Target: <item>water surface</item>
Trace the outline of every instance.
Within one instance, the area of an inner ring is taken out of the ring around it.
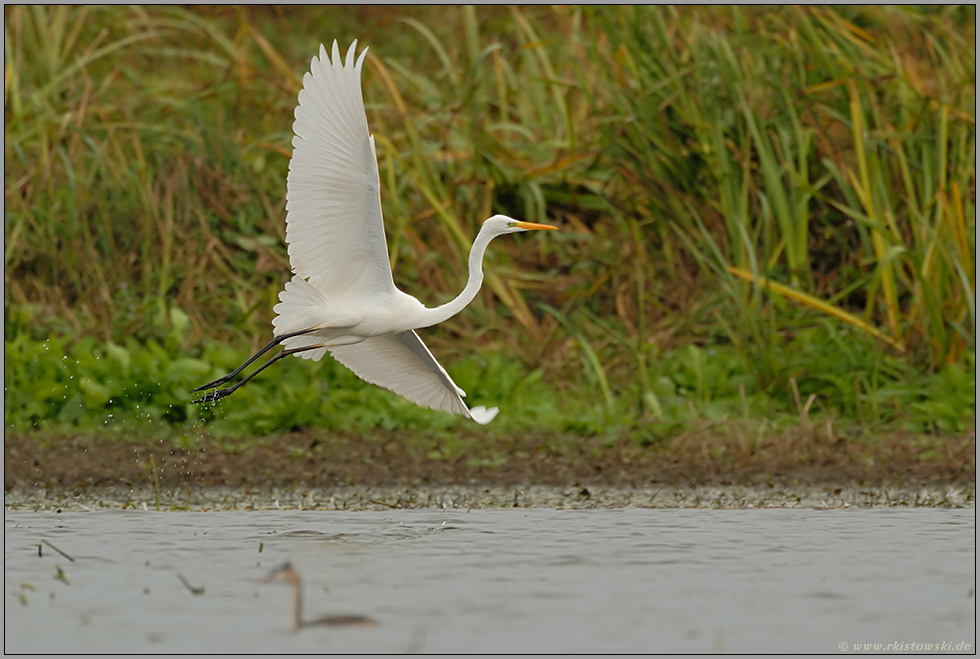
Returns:
[[[109,511],[60,513],[5,511],[5,651],[20,652],[838,652],[841,643],[928,643],[975,644],[975,510],[512,510],[462,510],[185,512]],[[291,560],[305,580],[306,614],[366,613],[380,622],[377,627],[288,631],[291,597],[288,585],[255,583],[284,560]],[[194,595],[178,576],[204,593]]]

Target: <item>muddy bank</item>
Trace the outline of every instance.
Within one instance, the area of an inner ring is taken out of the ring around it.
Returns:
[[[456,437],[421,437],[416,434],[380,431],[370,436],[312,431],[217,445],[204,442],[191,451],[168,440],[141,441],[113,436],[50,436],[8,433],[5,439],[5,489],[57,488],[82,491],[94,487],[116,486],[175,490],[190,487],[292,487],[307,488],[420,486],[479,485],[508,486],[526,484],[580,487],[744,486],[784,484],[850,486],[975,487],[975,434],[942,437],[895,434],[851,440],[832,436],[818,427],[756,439],[729,432],[686,434],[652,447],[631,442],[573,436],[528,434],[517,439],[475,435]]]

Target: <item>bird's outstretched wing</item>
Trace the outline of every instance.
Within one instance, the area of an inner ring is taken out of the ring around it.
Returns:
[[[329,348],[333,357],[365,381],[384,387],[420,405],[455,414],[459,414],[483,424],[489,423],[497,414],[497,407],[487,409],[482,406],[468,408],[461,398],[466,393],[455,384],[414,331],[407,331],[401,333],[375,336],[356,344]]]
[[[390,268],[381,210],[379,173],[373,138],[369,134],[360,84],[360,71],[367,49],[354,61],[356,39],[347,51],[346,64],[342,62],[337,43],[333,43],[332,62],[322,44],[319,57],[312,58],[310,73],[305,74],[295,114],[293,148],[287,180],[287,219],[286,239],[292,270],[329,298],[335,298],[347,292],[365,295],[390,293],[395,290]]]

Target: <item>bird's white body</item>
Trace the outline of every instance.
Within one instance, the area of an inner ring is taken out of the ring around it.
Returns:
[[[466,407],[461,390],[430,353],[414,330],[440,323],[462,310],[476,295],[482,283],[482,257],[490,241],[500,234],[555,227],[520,222],[499,214],[485,221],[469,255],[469,280],[463,292],[450,303],[431,309],[395,287],[390,268],[381,210],[379,173],[373,137],[369,134],[360,87],[360,73],[366,50],[354,61],[356,40],[342,62],[336,41],[331,59],[323,46],[306,74],[295,113],[293,151],[287,182],[287,224],[286,239],[293,276],[279,296],[274,324],[278,342],[283,342],[285,353],[319,361],[327,352],[366,381],[385,387],[421,405],[488,423],[497,413],[497,408]],[[237,374],[241,369],[202,388],[211,388]],[[212,401],[238,387],[216,391]]]
[[[273,321],[277,334],[285,334],[312,327],[320,328],[305,335],[291,338],[283,342],[290,348],[324,339],[332,341],[344,338],[364,340],[365,338],[418,328],[413,319],[423,314],[426,309],[417,299],[398,290],[380,293],[369,298],[345,292],[331,299],[301,277],[295,276],[280,294],[281,302],[274,307],[278,315]],[[312,352],[301,353],[303,357],[314,358],[318,353]]]

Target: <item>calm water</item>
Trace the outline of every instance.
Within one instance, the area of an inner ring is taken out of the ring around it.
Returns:
[[[516,510],[349,512],[272,511],[191,513],[125,511],[62,513],[5,512],[5,650],[9,652],[713,652],[839,652],[839,644],[874,643],[968,643],[975,647],[975,510],[565,510]],[[378,627],[288,631],[292,595],[288,585],[255,583],[286,559],[304,576],[307,616],[355,612],[375,617]],[[205,592],[193,595],[177,575]],[[72,557],[73,562],[42,543],[43,539]]]

